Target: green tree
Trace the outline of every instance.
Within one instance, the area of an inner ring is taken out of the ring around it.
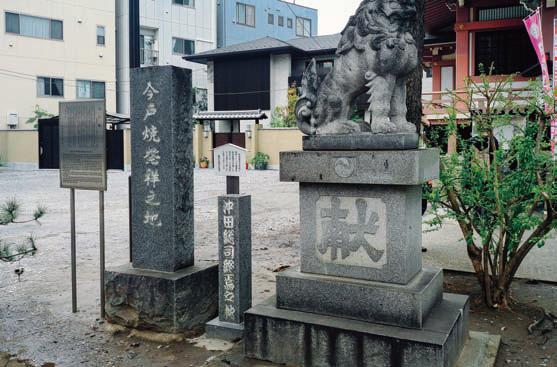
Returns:
[[[36,253],[37,249],[34,238],[31,236],[21,243],[10,243],[0,238],[0,261],[5,262],[13,262],[18,261],[27,256],[33,255]],[[0,206],[0,226],[6,226],[12,224],[19,224],[33,222],[38,222],[46,213],[46,208],[42,206],[38,206],[33,213],[33,218],[28,220],[18,221],[21,210],[21,204],[15,199],[10,199]]]
[[[418,131],[419,131],[422,119],[422,89],[423,69],[422,58],[423,60],[424,39],[425,35],[424,26],[425,0],[416,0],[415,4],[417,12],[417,21],[413,23],[411,32],[416,42],[416,46],[418,50],[418,66],[411,74],[407,82],[407,120],[416,125]]]
[[[458,139],[458,152],[442,157],[439,183],[424,193],[431,205],[436,217],[429,224],[438,227],[447,219],[453,219],[458,222],[467,248],[467,252],[483,290],[486,304],[492,307],[508,307],[510,285],[527,254],[536,247],[543,247],[548,234],[557,227],[557,166],[551,155],[548,136],[549,120],[543,105],[544,94],[539,85],[532,85],[527,92],[516,92],[512,90],[512,77],[494,84],[487,75],[483,75],[480,82],[468,81],[465,93],[454,94],[454,103],[449,109],[448,136],[457,132],[457,114],[473,123],[477,137],[473,139]],[[496,136],[501,129],[512,129],[515,133],[507,140]],[[520,111],[525,118],[517,118],[516,111]],[[484,106],[478,113],[478,105]]]
[[[297,126],[297,119],[295,115],[295,106],[299,98],[295,87],[288,88],[288,105],[285,107],[276,107],[272,113],[271,120],[271,127],[276,128],[288,128]]]
[[[29,118],[26,122],[28,124],[33,124],[33,128],[38,128],[38,120],[45,118],[49,118],[54,116],[38,105],[36,105],[35,108],[34,112],[34,116]]]

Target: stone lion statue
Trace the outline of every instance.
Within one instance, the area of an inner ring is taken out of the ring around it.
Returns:
[[[307,135],[346,134],[363,132],[388,133],[416,132],[415,126],[406,120],[406,81],[409,75],[418,66],[418,54],[414,39],[409,31],[416,20],[415,0],[363,0],[355,15],[351,17],[342,33],[342,37],[336,52],[337,56],[333,68],[323,80],[318,79],[315,60],[312,60],[304,74],[302,82],[302,94],[296,106],[296,114],[300,130]],[[357,97],[363,94],[367,91],[369,95],[369,110],[371,114],[371,126],[364,122],[356,122],[349,120]]]

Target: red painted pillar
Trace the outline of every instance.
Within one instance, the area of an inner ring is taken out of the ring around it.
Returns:
[[[455,73],[456,89],[462,89],[465,85],[465,79],[469,76],[470,62],[470,31],[464,30],[463,24],[469,22],[469,13],[470,11],[468,7],[464,6],[458,8],[456,15],[455,34],[456,32],[456,71]]]
[[[440,58],[438,57],[434,57],[432,63],[432,90],[433,92],[437,92],[441,91],[441,66],[439,62]]]

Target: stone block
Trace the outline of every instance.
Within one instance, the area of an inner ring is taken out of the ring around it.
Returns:
[[[206,324],[206,334],[207,338],[218,339],[232,342],[243,338],[244,332],[244,323],[233,323],[222,321],[217,317]]]
[[[422,328],[423,324],[433,307],[437,305],[442,299],[443,273],[441,269],[425,269],[421,272],[407,285],[401,285],[302,273],[293,268],[278,274],[276,280],[276,286],[277,308],[340,317],[417,329]]]
[[[379,134],[368,133],[360,133],[356,134],[328,135],[317,135],[303,136],[303,151],[341,151],[345,150],[350,151],[365,150],[363,151],[392,150],[404,150],[417,149],[419,145],[419,135],[414,133]]]
[[[173,272],[194,264],[194,227],[193,172],[192,97],[191,70],[168,66],[133,69],[131,73],[132,177],[132,242],[133,246],[132,257],[133,266],[137,268],[169,272]]]
[[[418,149],[414,150],[382,151],[302,151],[280,152],[280,180],[287,182],[316,183],[361,184],[390,185],[420,185],[439,176],[439,149]]]
[[[220,269],[219,276],[219,317],[221,321],[238,324],[243,321],[243,313],[252,306],[252,288],[251,225],[251,195],[228,195],[219,197],[218,202],[218,232]]]
[[[396,186],[300,183],[300,192],[301,260],[301,272],[403,284],[410,282],[422,269],[421,244],[421,186]]]
[[[246,357],[294,366],[310,367],[453,367],[461,352],[468,333],[467,315],[469,311],[468,297],[459,295],[445,294],[443,301],[436,306],[426,321],[422,330],[417,330],[302,312],[277,309],[272,299],[247,311],[245,315],[245,330],[244,346]]]
[[[137,269],[132,268],[128,265],[107,269],[105,276],[106,306],[106,317],[108,321],[128,327],[151,330],[169,333],[178,333],[205,327],[205,323],[218,315],[218,264],[206,265],[192,266],[174,273],[169,273]]]

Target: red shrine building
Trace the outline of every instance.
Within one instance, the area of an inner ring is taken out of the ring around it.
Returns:
[[[513,88],[525,87],[529,80],[540,77],[541,71],[537,58],[522,20],[531,13],[517,0],[426,0],[425,23],[426,36],[424,50],[425,77],[423,90],[424,94],[424,112],[426,122],[433,125],[443,123],[443,112],[435,102],[446,100],[448,96],[442,91],[451,90],[458,90],[464,87],[466,78],[477,78],[481,73],[481,65],[488,66],[494,64],[493,78],[514,74],[517,74]],[[542,0],[541,12],[542,16],[542,29],[546,53],[550,61],[553,56],[553,27],[554,19],[557,15],[556,0]]]

